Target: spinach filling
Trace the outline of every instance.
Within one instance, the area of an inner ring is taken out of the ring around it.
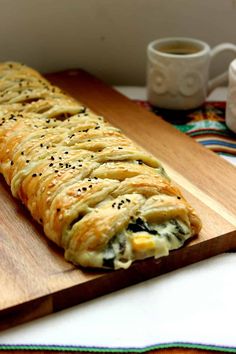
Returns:
[[[121,256],[124,255],[126,248],[126,242],[125,237],[120,234],[120,235],[113,237],[108,243],[106,248],[104,252],[103,259],[103,265],[105,268],[114,269],[115,265],[114,264],[115,259],[117,254]]]
[[[128,226],[128,230],[133,231],[131,232],[136,232],[145,231],[153,235],[158,235],[158,232],[156,230],[150,229],[148,225],[144,220],[139,217],[135,220],[135,222],[134,223],[130,223]]]
[[[183,235],[187,234],[186,233],[183,228],[180,224],[176,219],[171,219],[169,222],[173,225],[175,226],[176,231],[179,231],[177,232]]]
[[[176,219],[171,219],[164,222],[160,224],[154,224],[150,225],[145,221],[139,217],[134,221],[133,221],[128,225],[127,230],[134,232],[132,233],[141,232],[147,232],[152,235],[162,238],[166,238],[170,244],[169,249],[174,249],[178,246],[183,244],[185,239],[189,234],[189,228],[185,223],[180,220]],[[115,269],[115,260],[122,261],[127,261],[125,254],[127,248],[125,235],[120,234],[115,236],[109,241],[105,250],[103,254],[103,267],[111,269]],[[178,240],[178,243],[175,242]]]
[[[104,253],[103,260],[103,266],[107,268],[114,269],[114,265],[115,255],[114,249],[113,248],[111,243],[110,245],[110,241]]]
[[[173,241],[173,237],[174,237],[179,241],[181,245],[184,243],[186,237],[189,233],[189,230],[186,225],[185,227],[184,224],[178,220],[174,219],[170,219],[168,222],[171,227],[171,230],[166,232],[165,227],[162,234],[162,236],[167,238],[167,239],[171,244]],[[167,226],[167,223],[161,225],[166,226]]]
[[[152,235],[155,235],[159,237],[164,237],[170,242],[168,243],[173,243],[173,237],[174,237],[182,244],[184,243],[185,237],[189,232],[188,228],[184,225],[184,223],[179,220],[175,219],[170,219],[163,223],[154,225],[148,225],[142,218],[138,217],[136,220],[128,225],[128,230],[129,230],[135,233],[143,231],[147,232]]]

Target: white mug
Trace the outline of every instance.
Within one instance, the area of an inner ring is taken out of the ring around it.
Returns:
[[[236,59],[231,62],[231,63],[229,67],[229,82],[227,95],[226,110],[225,122],[229,129],[236,133]]]
[[[207,43],[196,39],[180,37],[175,37],[156,40],[150,43],[147,48],[148,63],[147,74],[147,92],[148,100],[152,105],[167,109],[185,110],[196,108],[202,104],[205,100],[207,95],[216,87],[224,83],[228,75],[228,70],[209,81],[209,69],[212,58],[224,51],[233,51],[236,55],[236,45],[229,43],[222,43],[211,49]]]

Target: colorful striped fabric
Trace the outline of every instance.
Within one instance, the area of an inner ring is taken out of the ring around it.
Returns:
[[[156,108],[151,106],[148,102],[144,101],[136,100],[136,102],[161,117],[165,120],[173,124],[176,128],[190,136],[203,145],[213,151],[221,155],[236,157],[236,134],[228,129],[225,123],[225,110],[226,102],[207,102],[197,109],[189,111],[171,111]]]

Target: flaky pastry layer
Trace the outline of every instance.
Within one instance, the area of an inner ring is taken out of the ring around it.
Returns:
[[[46,236],[65,250],[65,258],[77,265],[88,267],[110,268],[115,269],[129,267],[133,261],[150,257],[160,257],[168,254],[170,250],[181,247],[187,239],[199,233],[202,223],[193,209],[184,198],[180,190],[172,183],[157,159],[125,136],[120,130],[112,126],[101,117],[51,84],[36,71],[20,63],[8,62],[0,64],[0,169],[11,189],[13,196],[19,199],[29,210],[35,220],[42,225]]]

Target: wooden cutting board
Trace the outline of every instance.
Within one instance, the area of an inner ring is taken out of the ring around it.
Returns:
[[[122,129],[124,133],[159,158],[173,180],[180,185],[189,202],[195,207],[203,222],[203,228],[200,235],[178,251],[172,251],[170,255],[157,260],[151,259],[138,262],[127,270],[111,271],[84,271],[63,260],[63,252],[44,237],[42,229],[32,219],[29,213],[11,196],[9,188],[1,177],[0,184],[0,257],[1,261],[0,272],[0,329],[4,329],[9,327],[62,309],[164,273],[218,254],[236,248],[236,168],[180,132],[173,127],[104,84],[97,79],[82,70],[75,70],[47,75],[47,78],[98,113],[102,115],[114,125]]]

